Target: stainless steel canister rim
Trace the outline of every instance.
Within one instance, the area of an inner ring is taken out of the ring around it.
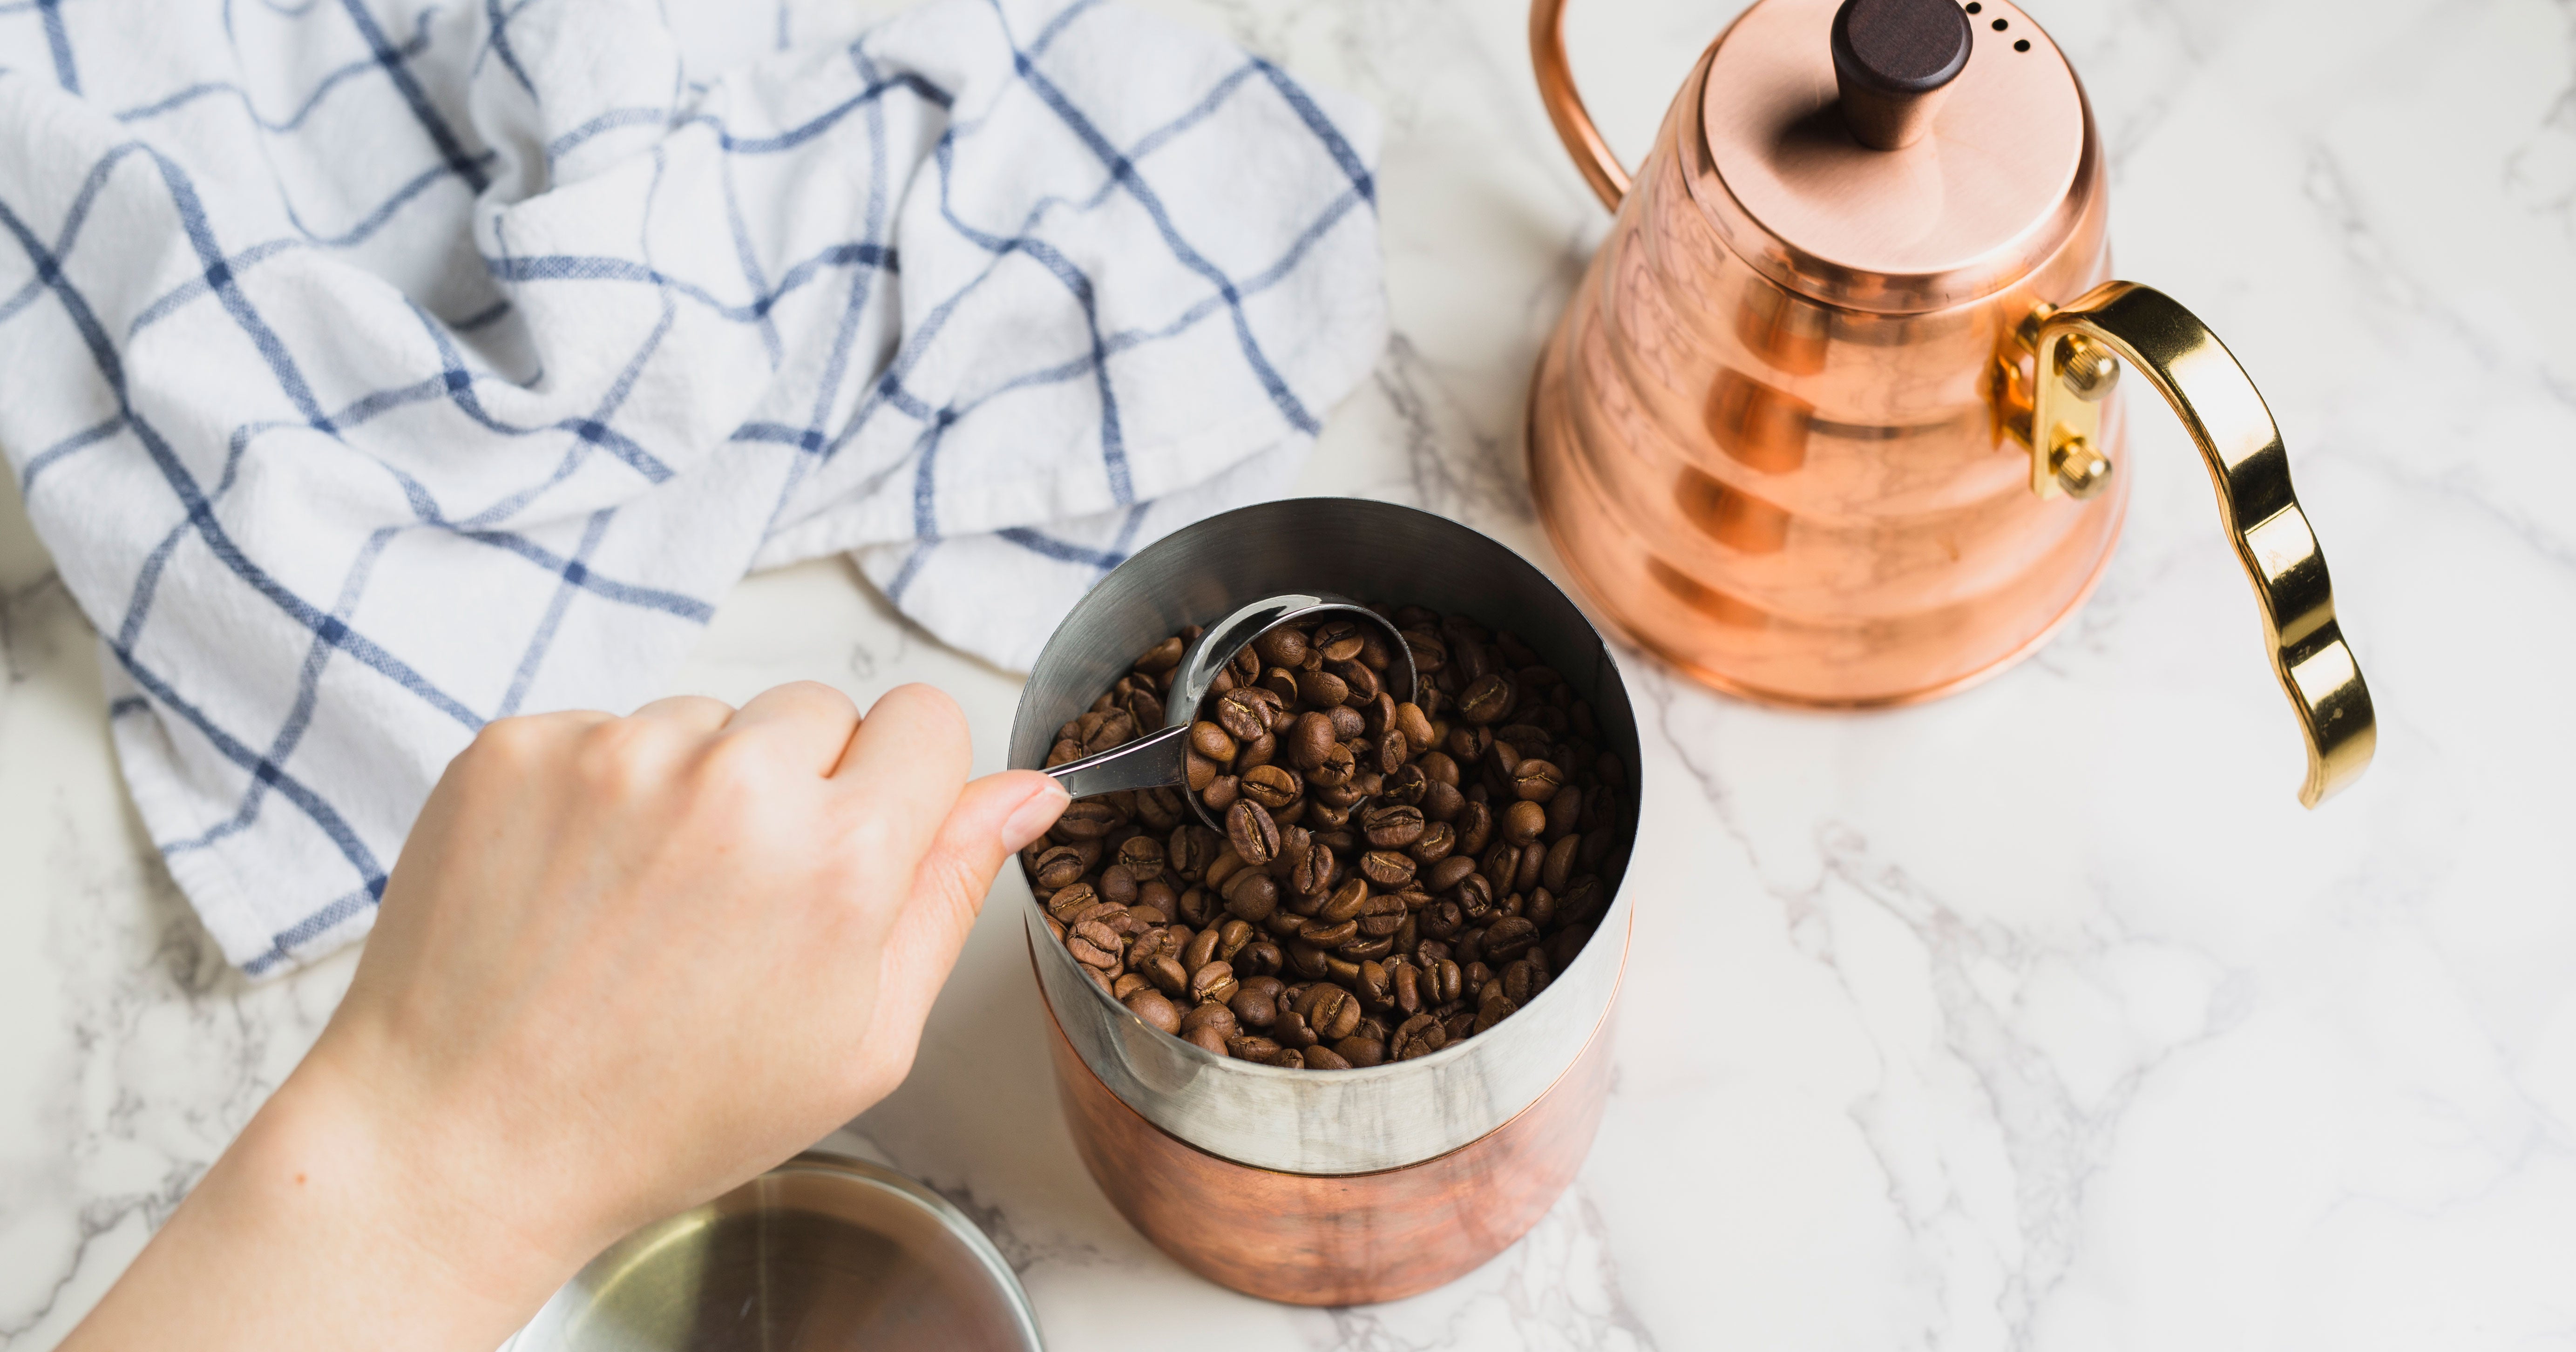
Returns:
[[[1344,1176],[1399,1168],[1448,1153],[1502,1126],[1546,1092],[1587,1046],[1617,996],[1633,905],[1622,876],[1591,943],[1538,999],[1483,1034],[1415,1060],[1350,1071],[1293,1071],[1217,1056],[1148,1025],[1101,990],[1047,931],[1033,897],[1024,912],[1045,997],[1077,1054],[1121,1100],[1168,1134],[1219,1157],[1282,1172]],[[1227,613],[1239,598],[1317,589],[1465,614],[1520,634],[1590,702],[1604,748],[1618,753],[1633,773],[1627,791],[1637,794],[1640,762],[1634,715],[1615,656],[1565,592],[1510,549],[1464,526],[1414,509],[1357,499],[1317,498],[1263,504],[1212,517],[1165,538],[1125,561],[1078,603],[1042,651],[1019,705],[1008,764],[1040,766],[1057,730],[1124,674],[1135,655],[1189,624]]]

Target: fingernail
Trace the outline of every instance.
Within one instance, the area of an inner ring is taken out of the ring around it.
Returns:
[[[1070,801],[1070,796],[1059,781],[1050,776],[1041,776],[1041,783],[1007,818],[1000,832],[1005,852],[1016,853],[1040,837],[1054,825]]]

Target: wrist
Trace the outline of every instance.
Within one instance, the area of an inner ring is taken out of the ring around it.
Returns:
[[[205,1182],[224,1189],[227,1201],[323,1244],[352,1245],[393,1299],[381,1308],[440,1312],[428,1322],[494,1344],[509,1335],[590,1256],[587,1237],[559,1230],[544,1216],[516,1205],[511,1190],[474,1151],[458,1152],[453,1130],[430,1114],[410,1112],[317,1053],[299,1068],[260,1111],[238,1141]]]

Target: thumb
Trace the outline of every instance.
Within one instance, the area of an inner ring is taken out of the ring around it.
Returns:
[[[1059,781],[1034,771],[1008,771],[969,782],[941,826],[915,874],[912,891],[885,942],[879,1000],[889,1028],[917,1030],[958,955],[1004,862],[1051,827],[1070,800]]]
[[[940,828],[918,869],[905,919],[910,920],[912,911],[929,908],[947,911],[962,923],[970,926],[1004,861],[1051,829],[1071,800],[1060,781],[1036,771],[1003,771],[968,783]]]

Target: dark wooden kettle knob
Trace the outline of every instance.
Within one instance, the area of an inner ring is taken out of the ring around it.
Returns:
[[[1955,0],[1844,0],[1831,26],[1831,45],[1844,121],[1856,138],[1876,150],[1896,150],[1916,142],[1927,131],[1943,90],[1966,66],[1973,40],[1971,22]]]

